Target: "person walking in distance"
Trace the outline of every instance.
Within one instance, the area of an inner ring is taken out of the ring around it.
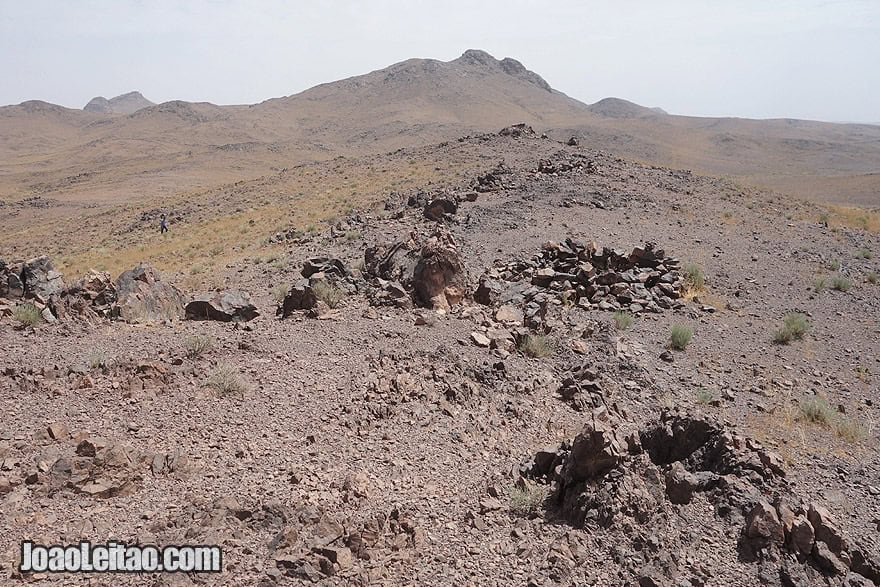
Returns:
[[[165,214],[163,213],[160,218],[160,234],[164,234],[164,233],[168,232],[168,227],[167,218]]]

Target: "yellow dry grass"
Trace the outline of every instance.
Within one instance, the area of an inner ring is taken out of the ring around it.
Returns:
[[[823,208],[827,216],[827,220],[830,227],[843,227],[860,229],[880,233],[880,211],[870,210],[863,208],[851,206],[829,205]],[[821,216],[818,220],[825,220]]]
[[[215,268],[249,258],[254,262],[269,262],[287,255],[286,246],[268,244],[268,238],[277,232],[292,228],[305,232],[317,232],[325,223],[355,210],[369,209],[383,201],[391,191],[405,192],[427,184],[458,181],[468,173],[455,163],[442,163],[429,158],[418,160],[401,156],[400,160],[375,163],[368,159],[343,159],[303,166],[277,175],[213,188],[197,193],[185,192],[169,197],[147,197],[136,203],[108,203],[71,214],[42,217],[39,222],[19,225],[14,232],[0,233],[0,244],[15,243],[27,252],[23,256],[49,253],[61,272],[72,278],[85,274],[91,268],[107,271],[114,275],[145,261],[164,271],[185,273],[185,286],[200,289],[223,286],[214,275]],[[162,234],[153,226],[131,228],[144,211],[186,209],[192,213],[181,222],[172,222],[169,233]],[[51,251],[45,248],[48,242],[54,243]]]

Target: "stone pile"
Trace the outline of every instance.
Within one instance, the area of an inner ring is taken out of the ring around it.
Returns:
[[[518,123],[501,129],[498,134],[501,136],[519,137],[524,136],[535,136],[536,134],[532,127],[524,123]]]
[[[501,161],[494,169],[484,174],[477,177],[472,187],[474,191],[482,193],[500,191],[513,187],[504,181],[504,176],[509,175],[513,172]]]
[[[679,270],[680,262],[651,243],[635,248],[629,253],[608,248],[599,249],[594,243],[582,243],[570,238],[561,243],[547,242],[541,253],[529,260],[518,260],[495,267],[481,277],[475,296],[478,302],[489,305],[519,301],[526,303],[526,318],[537,317],[533,322],[540,322],[541,313],[546,309],[549,294],[585,309],[622,310],[634,313],[657,312],[677,306],[684,282]]]
[[[548,159],[540,160],[537,167],[536,172],[540,174],[547,174],[556,175],[568,173],[572,171],[582,169],[589,173],[595,173],[599,170],[595,162],[583,155],[577,154],[570,156],[563,154],[555,159]]]
[[[102,319],[109,319],[115,317],[118,298],[116,286],[109,273],[90,270],[88,274],[80,280],[74,282],[67,287],[59,294],[50,298],[49,305],[54,315],[60,319],[76,318],[92,322]]]

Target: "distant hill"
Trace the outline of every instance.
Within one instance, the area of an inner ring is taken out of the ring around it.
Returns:
[[[608,97],[588,106],[587,109],[591,112],[604,117],[613,118],[634,118],[655,117],[659,115],[666,115],[665,111],[659,108],[648,108],[623,99]]]
[[[227,106],[176,101],[155,105],[135,91],[112,99],[95,98],[81,111],[35,101],[0,108],[0,194],[21,197],[39,193],[55,197],[125,199],[138,192],[178,193],[261,176],[304,162],[376,153],[452,140],[468,134],[497,131],[502,127],[521,122],[562,141],[576,135],[584,147],[606,150],[624,157],[716,175],[731,175],[740,181],[814,199],[880,206],[880,127],[791,120],[759,120],[676,116],[614,97],[588,105],[568,96],[513,58],[498,59],[482,50],[468,50],[455,60],[410,59],[369,73],[320,85],[294,95],[271,99],[255,105]]]
[[[106,114],[131,114],[145,108],[156,105],[148,100],[147,100],[140,92],[135,91],[117,96],[108,100],[101,96],[93,98],[83,109],[85,111]]]

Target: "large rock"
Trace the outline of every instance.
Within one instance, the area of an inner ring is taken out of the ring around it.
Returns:
[[[424,306],[445,310],[457,304],[465,297],[467,289],[467,279],[465,265],[456,247],[453,237],[448,231],[439,230],[423,246],[420,258],[413,271],[413,284],[417,301]]]
[[[314,257],[306,260],[300,274],[305,278],[309,278],[317,273],[321,273],[328,277],[333,276],[340,278],[346,277],[349,274],[343,262],[339,259],[327,257]]]
[[[48,256],[40,256],[25,262],[20,273],[21,284],[26,297],[37,296],[47,299],[51,296],[60,293],[64,288],[63,275],[55,270]]]
[[[815,540],[825,543],[834,554],[839,554],[848,548],[846,540],[833,517],[825,507],[815,504],[811,504],[808,511],[807,516],[815,532]]]
[[[772,505],[762,499],[751,510],[748,517],[746,529],[746,534],[749,538],[758,540],[764,545],[768,545],[772,543],[782,544],[784,539],[784,529],[776,510]]]
[[[623,457],[624,453],[621,442],[617,437],[613,425],[608,416],[607,410],[600,409],[593,412],[591,419],[584,427],[574,440],[569,457],[562,472],[562,477],[566,484],[576,483],[596,478],[603,475],[618,465]]]
[[[123,272],[117,279],[115,283],[118,299],[116,309],[118,317],[126,322],[147,323],[178,319],[184,317],[185,298],[180,290],[167,282],[162,281],[160,274],[147,264],[141,264],[133,269]]]
[[[229,290],[209,293],[200,295],[186,305],[185,310],[186,319],[193,320],[211,320],[227,322],[233,321],[238,322],[251,320],[259,316],[257,308],[251,301],[247,293],[236,290]]]
[[[316,307],[318,303],[317,297],[314,291],[310,285],[308,279],[302,279],[292,286],[286,295],[282,303],[277,312],[282,318],[286,318],[296,311],[306,310],[310,310]]]
[[[425,205],[423,212],[424,216],[430,220],[439,221],[445,220],[449,216],[455,215],[457,211],[457,203],[453,200],[445,198],[436,198]]]

